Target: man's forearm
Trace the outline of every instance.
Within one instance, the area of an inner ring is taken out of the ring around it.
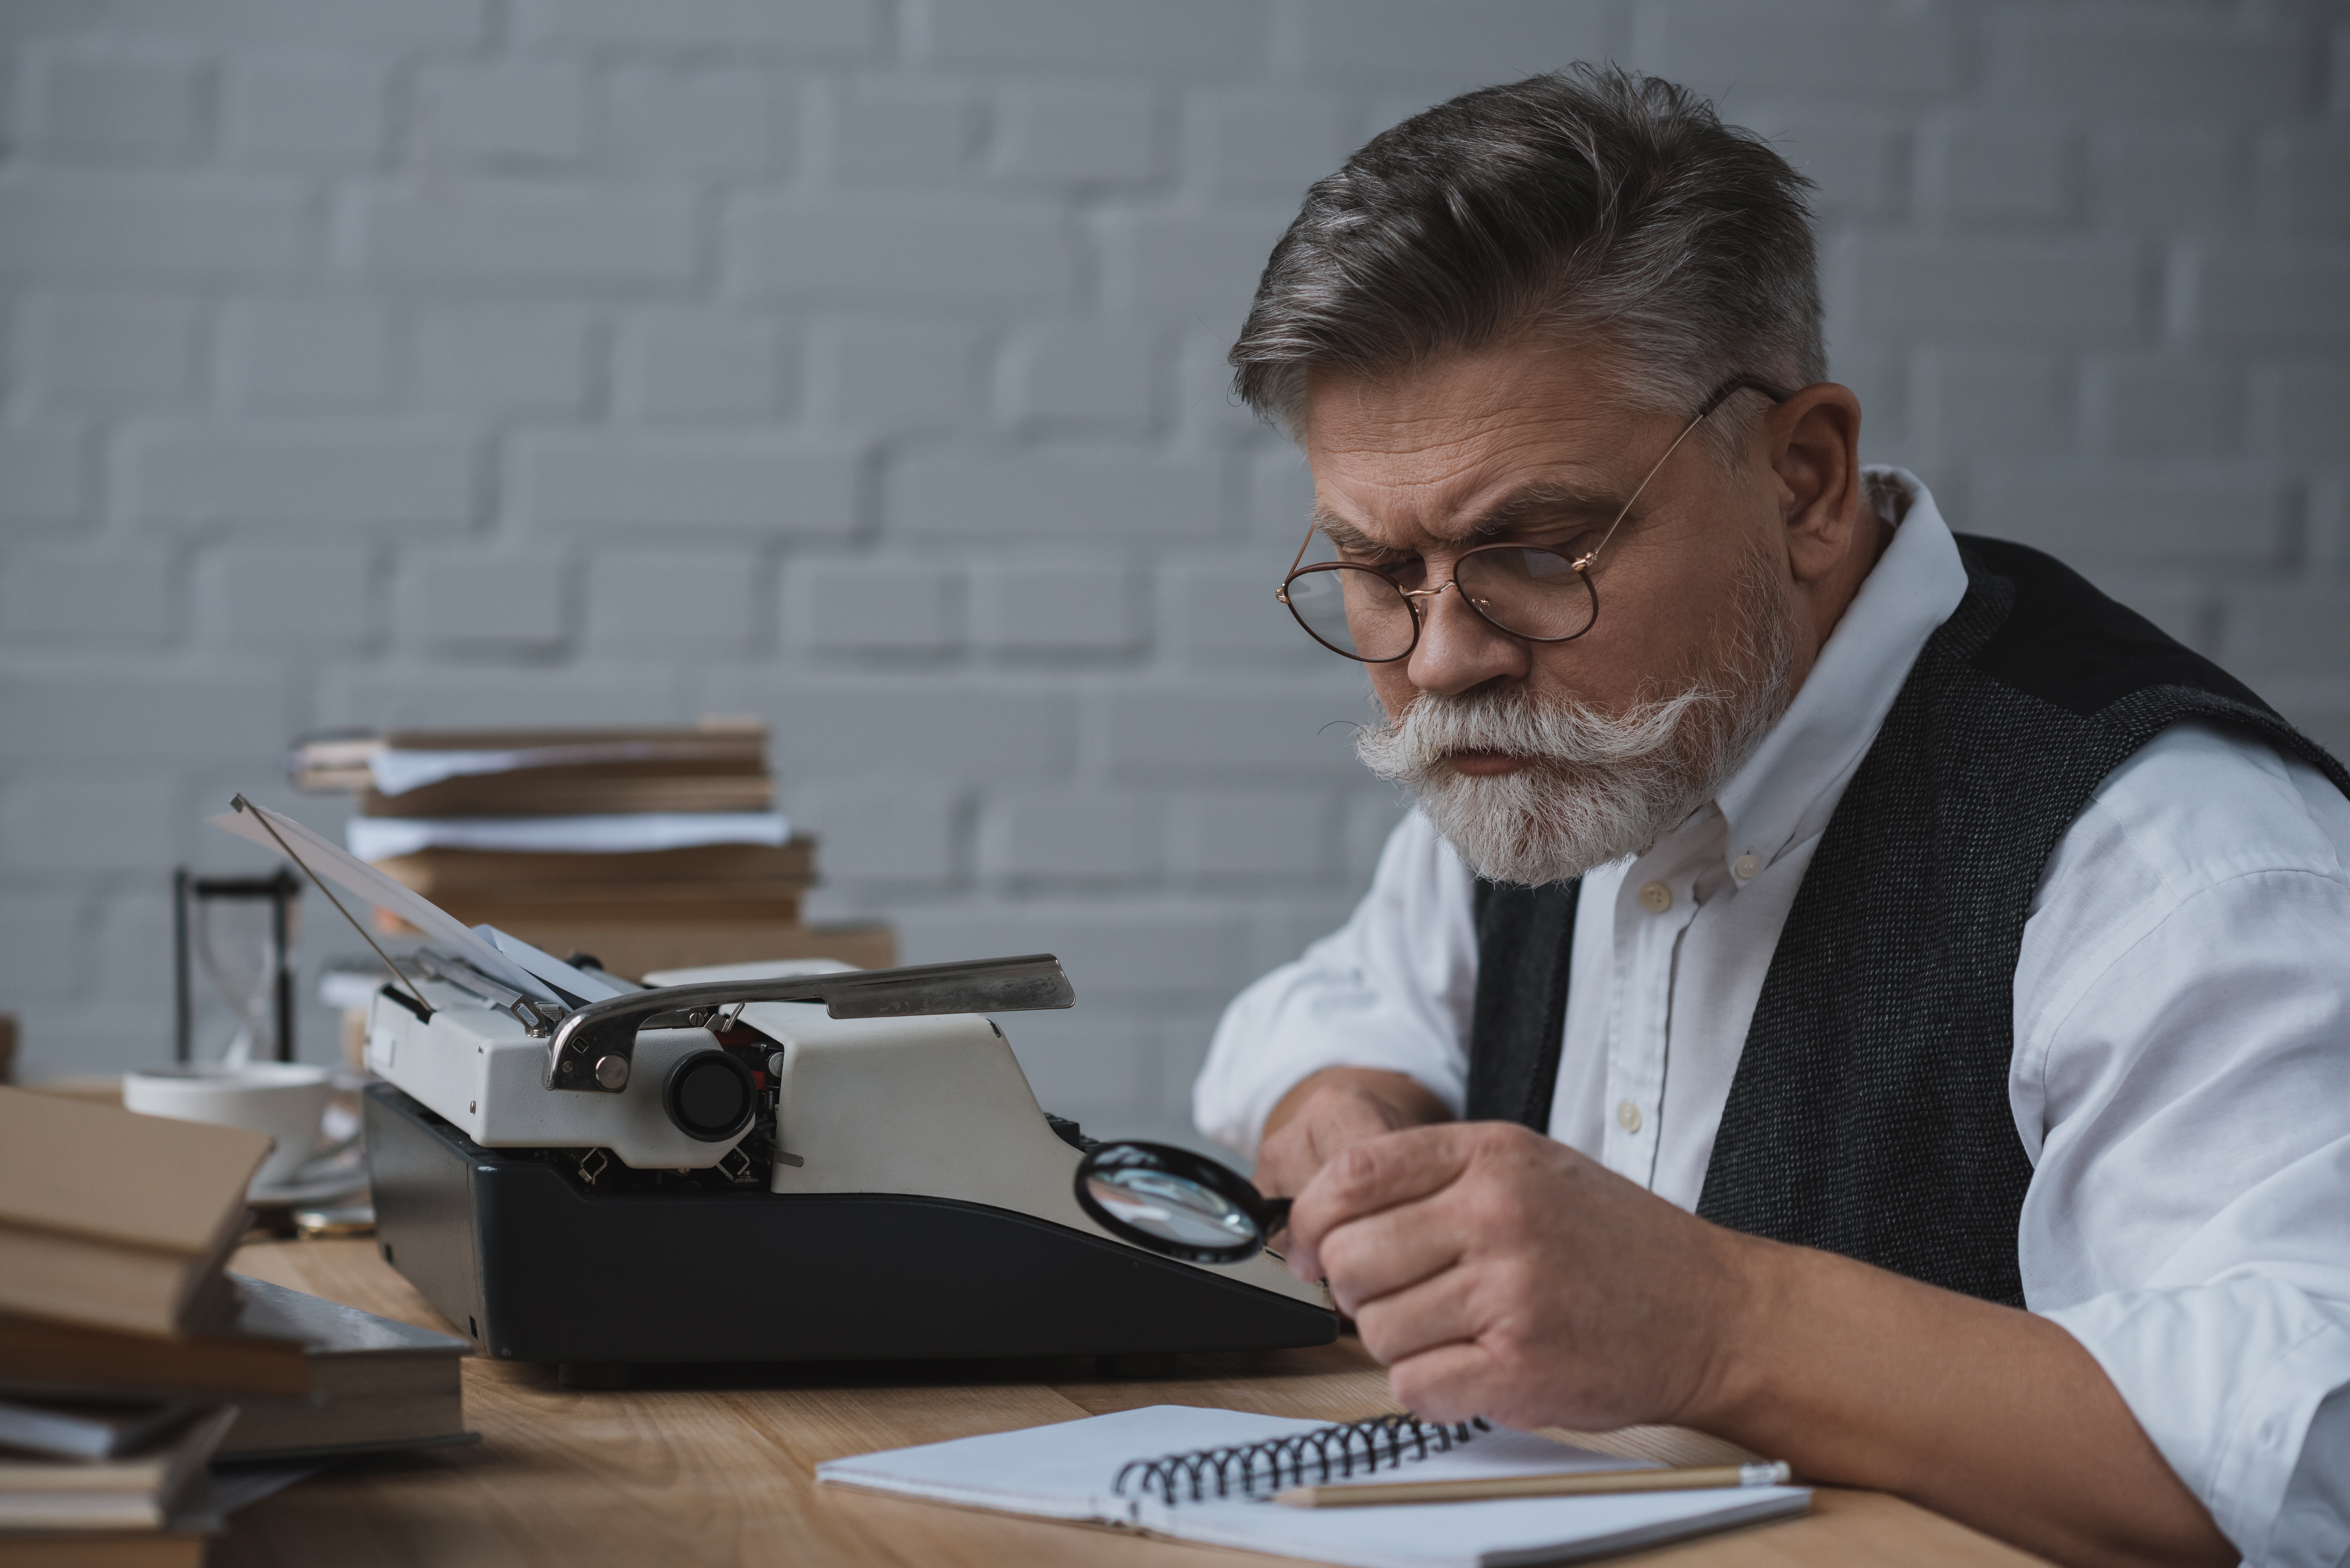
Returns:
[[[1805,1478],[1891,1490],[2065,1563],[2233,1563],[2240,1556],[2168,1465],[2094,1358],[2064,1329],[2028,1313],[1978,1301],[1823,1252],[1735,1238],[1750,1291],[1688,1422],[1790,1463]]]

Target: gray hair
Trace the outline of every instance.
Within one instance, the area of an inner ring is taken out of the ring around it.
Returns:
[[[1753,132],[1722,124],[1709,103],[1679,86],[1617,68],[1582,65],[1457,97],[1381,133],[1315,186],[1269,259],[1243,332],[1229,356],[1240,398],[1296,436],[1310,368],[1368,376],[1406,369],[1446,350],[1472,350],[1529,333],[1582,338],[1607,351],[1624,396],[1641,408],[1689,416],[1722,380],[1745,374],[1799,387],[1826,379],[1808,182]],[[1707,433],[1731,439],[1744,421],[1717,419]]]

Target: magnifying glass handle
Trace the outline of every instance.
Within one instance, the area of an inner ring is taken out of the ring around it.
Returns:
[[[1253,1216],[1263,1233],[1269,1236],[1286,1225],[1293,1201],[1291,1198],[1263,1199],[1256,1209]]]

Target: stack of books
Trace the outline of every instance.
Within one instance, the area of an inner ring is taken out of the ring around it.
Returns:
[[[224,1262],[246,1231],[245,1189],[272,1145],[262,1133],[131,1114],[117,1107],[0,1086],[0,1562],[197,1563],[229,1501],[259,1497],[328,1460],[351,1454],[465,1441],[459,1364],[471,1344],[224,1272]]]
[[[825,956],[868,968],[894,962],[894,934],[885,926],[810,929],[802,920],[802,898],[815,878],[813,841],[794,835],[776,807],[764,726],[751,721],[706,720],[692,729],[401,731],[316,737],[297,743],[287,765],[297,788],[357,794],[359,809],[346,831],[348,847],[468,925],[490,924],[552,953],[586,953],[613,973],[633,976],[668,968]],[[389,932],[407,934],[393,916],[380,916]]]

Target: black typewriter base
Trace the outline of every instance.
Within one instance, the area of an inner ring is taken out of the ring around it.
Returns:
[[[493,1358],[572,1365],[582,1385],[625,1380],[628,1365],[1064,1356],[1145,1357],[1180,1353],[1315,1345],[1336,1338],[1336,1315],[1301,1302],[1023,1214],[948,1199],[897,1195],[777,1195],[760,1190],[587,1194],[545,1160],[482,1147],[398,1089],[379,1084],[365,1095],[366,1134],[380,1244],[387,1261]]]

